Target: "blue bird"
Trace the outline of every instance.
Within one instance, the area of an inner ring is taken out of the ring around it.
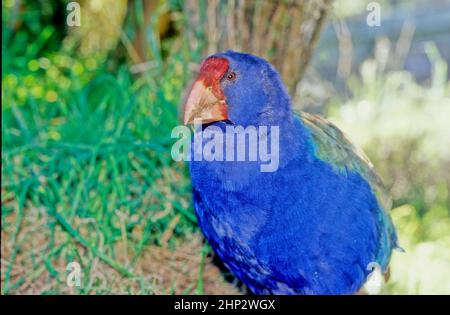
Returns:
[[[224,146],[224,153],[213,158],[190,159],[190,171],[193,188],[193,201],[200,228],[215,252],[229,269],[255,294],[355,294],[362,288],[372,269],[368,267],[376,265],[386,273],[393,248],[398,248],[396,232],[388,212],[390,208],[389,199],[380,180],[367,157],[351,143],[337,127],[319,116],[293,112],[290,98],[279,75],[270,63],[254,55],[230,51],[210,56],[203,61],[198,77],[189,94],[184,108],[185,124],[201,122],[192,140],[191,156],[210,150],[214,156],[220,149],[218,143]],[[261,148],[265,142],[276,160],[275,170],[263,171],[262,166],[269,162],[260,155],[248,159],[255,145],[251,143],[251,135]],[[228,143],[225,139],[239,134],[249,141],[236,141]],[[245,159],[235,157],[239,150],[244,153]],[[257,131],[256,135],[250,131],[250,127]]]

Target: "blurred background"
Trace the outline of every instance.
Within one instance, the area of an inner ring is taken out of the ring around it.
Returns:
[[[448,65],[450,60],[450,0],[385,0],[372,2],[361,0],[246,0],[169,0],[81,0],[79,21],[68,1],[2,0],[2,49],[1,294],[163,294],[230,294],[247,292],[216,260],[198,230],[191,202],[189,178],[185,164],[172,161],[170,152],[174,139],[170,138],[172,128],[180,123],[179,108],[186,88],[198,69],[199,61],[210,53],[226,49],[248,51],[268,58],[279,70],[294,100],[295,109],[319,113],[336,123],[351,139],[366,151],[394,198],[392,214],[405,253],[394,253],[391,264],[391,279],[380,291],[387,294],[450,294],[450,89]],[[67,280],[73,270],[67,265],[72,262],[80,263],[81,270],[80,286],[68,286]],[[379,22],[367,16],[379,12]]]

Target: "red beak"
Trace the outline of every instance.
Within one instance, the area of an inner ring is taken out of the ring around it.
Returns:
[[[202,63],[199,75],[192,87],[184,107],[184,124],[190,124],[196,121],[201,121],[201,124],[228,119],[226,98],[220,86],[220,81],[227,71],[229,63],[225,58],[214,57],[210,57]]]

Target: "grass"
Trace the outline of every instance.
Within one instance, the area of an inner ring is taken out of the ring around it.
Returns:
[[[25,217],[45,217],[45,224],[36,231],[48,235],[48,243],[40,254],[46,256],[47,270],[54,276],[58,276],[52,262],[62,255],[66,260],[81,259],[85,254],[79,251],[86,250],[92,253],[91,259],[85,263],[84,273],[95,257],[124,276],[131,277],[134,258],[129,261],[120,261],[115,246],[118,242],[124,242],[125,252],[132,251],[131,257],[139,254],[147,244],[159,244],[162,233],[182,235],[196,223],[191,211],[187,213],[189,184],[182,175],[185,171],[181,165],[172,170],[169,152],[170,140],[164,137],[164,129],[154,122],[144,123],[145,116],[150,122],[156,106],[143,102],[144,96],[124,94],[132,89],[128,77],[114,78],[108,75],[102,75],[77,93],[57,96],[62,100],[41,106],[51,109],[51,113],[30,112],[23,106],[12,104],[3,110],[2,123],[5,127],[2,161],[2,199],[13,198],[3,209],[3,225],[7,231],[11,222],[4,216],[17,210],[11,241],[14,249],[9,261],[3,287],[5,294],[18,285],[10,282],[10,271],[25,235],[21,238]],[[154,103],[168,105],[158,107],[169,121],[176,122],[176,108],[164,99]],[[182,198],[176,198],[173,192],[174,186]],[[170,237],[165,237],[167,245],[173,245]],[[154,214],[163,213],[158,219],[154,219]],[[109,84],[117,84],[113,89],[109,89]],[[169,224],[177,217],[177,224]],[[131,238],[134,230],[139,232]],[[25,273],[18,281],[27,277]],[[145,135],[151,135],[145,142]]]
[[[186,239],[198,234],[195,229],[196,219],[190,206],[190,186],[184,165],[173,162],[170,153],[171,143],[170,130],[177,122],[177,98],[167,99],[167,93],[156,92],[148,83],[142,89],[123,71],[116,77],[103,72],[79,90],[59,90],[57,101],[38,103],[28,96],[24,104],[8,102],[3,106],[2,189],[2,262],[2,276],[2,293],[23,292],[30,279],[47,274],[48,280],[63,284],[66,273],[65,264],[75,260],[81,262],[83,274],[88,275],[97,261],[119,276],[143,281],[144,274],[136,266],[143,253],[153,246],[178,251]],[[97,293],[101,286],[84,282],[80,293]],[[203,247],[200,242],[192,254],[204,260]],[[29,271],[14,276],[14,272],[21,265]],[[4,98],[10,102],[12,98],[6,88]],[[198,279],[199,286],[192,286],[203,292],[203,283]],[[180,293],[175,282],[171,287],[176,287],[173,292]],[[181,96],[181,89],[173,92]],[[189,266],[198,270],[198,264]],[[170,69],[165,73],[169,79]],[[86,277],[85,281],[94,281]]]
[[[53,48],[60,39],[52,26],[37,31],[37,40],[30,41],[30,32],[13,33],[12,28],[4,27],[2,78],[2,262],[1,294],[31,293],[37,294],[72,293],[88,294],[97,293],[218,293],[237,292],[234,288],[224,282],[218,269],[212,264],[209,247],[203,246],[190,202],[190,185],[184,164],[173,162],[170,152],[173,141],[170,137],[172,128],[179,123],[178,108],[189,74],[188,66],[195,57],[181,45],[170,57],[170,62],[164,63],[161,58],[144,76],[133,76],[125,65],[107,63],[108,56],[82,58],[64,48]],[[79,262],[82,268],[82,284],[79,289],[66,286],[67,264],[73,261]],[[8,17],[3,16],[3,23],[8,25]]]

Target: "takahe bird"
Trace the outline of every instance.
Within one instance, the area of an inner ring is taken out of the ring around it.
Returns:
[[[276,171],[262,171],[261,165],[266,162],[259,157],[255,160],[231,160],[191,159],[190,164],[194,206],[200,227],[213,249],[227,267],[255,294],[354,294],[362,287],[372,269],[367,267],[376,262],[382,271],[387,270],[392,250],[398,247],[395,229],[388,213],[389,207],[385,191],[369,160],[331,123],[317,116],[305,113],[293,114],[291,100],[277,71],[266,61],[250,54],[228,51],[210,56],[202,63],[199,74],[185,103],[185,124],[200,120],[202,124],[193,137],[192,154],[206,147],[213,137],[206,137],[202,132],[213,127],[215,136],[227,136],[228,126],[257,127],[268,126],[267,133],[257,133],[257,140],[278,139],[278,163]],[[251,143],[240,141],[224,150],[250,150]],[[272,126],[278,127],[279,138],[271,137]],[[196,137],[204,137],[199,145],[194,144]]]

